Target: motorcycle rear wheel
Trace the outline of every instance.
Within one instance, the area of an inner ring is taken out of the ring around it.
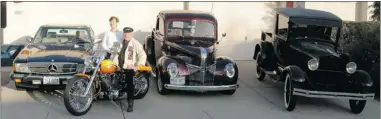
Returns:
[[[141,99],[145,97],[149,90],[150,83],[149,79],[150,81],[149,77],[150,77],[149,75],[151,74],[143,74],[144,76],[140,78],[140,83],[135,83],[135,91],[140,89],[138,88],[141,88],[141,91],[140,92],[134,92],[136,93],[138,94],[134,94],[134,99]],[[137,82],[136,80],[135,82]],[[140,86],[137,86],[138,85]]]
[[[71,79],[69,79],[64,92],[64,104],[69,113],[70,113],[75,116],[80,116],[85,114],[91,109],[93,101],[93,91],[91,90],[89,90],[89,92],[85,97],[81,97],[80,94],[83,94],[86,89],[86,87],[89,82],[89,80],[83,77],[75,77]],[[84,103],[82,107],[80,103]]]

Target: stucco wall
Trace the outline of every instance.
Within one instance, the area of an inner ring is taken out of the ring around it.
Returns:
[[[332,13],[337,15],[338,16],[342,19],[345,20],[355,21],[355,2],[305,2],[305,8],[312,9],[323,10],[328,11]]]
[[[23,40],[23,37],[29,35],[33,36],[39,27],[40,25],[53,23],[82,24],[86,24],[91,25],[97,35],[102,35],[100,34],[109,29],[109,25],[108,20],[110,16],[118,16],[120,20],[120,28],[127,26],[133,27],[139,40],[144,38],[149,32],[151,32],[155,25],[156,16],[160,10],[167,9],[183,9],[183,2],[26,2],[18,3],[8,2],[8,23],[7,27],[4,31],[5,36],[3,41],[6,43],[11,43],[17,40]]]
[[[218,31],[219,29],[219,34],[226,33],[227,35],[220,43],[218,47],[219,51],[218,50],[217,55],[222,55],[231,57],[236,60],[252,60],[252,57],[255,43],[259,41],[260,35],[262,29],[266,29],[270,26],[266,23],[273,17],[269,16],[271,9],[268,8],[271,6],[275,6],[275,3],[269,2],[206,2],[191,2],[189,6],[190,9],[207,11],[212,11],[218,20],[219,24]],[[211,9],[213,5],[213,10]]]
[[[183,2],[94,2],[26,2],[18,3],[8,2],[8,23],[7,27],[4,31],[4,43],[11,43],[25,40],[25,36],[33,36],[40,25],[51,23],[88,24],[92,26],[96,34],[101,36],[101,33],[109,29],[108,18],[113,15],[120,17],[120,27],[130,26],[136,29],[135,36],[138,40],[142,40],[154,27],[157,13],[161,10],[168,9],[183,9]],[[196,10],[211,11],[213,6],[213,12],[219,23],[218,29],[220,36],[223,32],[227,32],[227,37],[223,39],[219,46],[218,55],[223,55],[231,57],[236,60],[252,60],[252,56],[254,48],[254,44],[259,42],[261,30],[270,30],[272,23],[272,8],[276,7],[275,2],[190,2],[188,7],[192,10]],[[312,9],[325,10],[333,13],[345,20],[355,20],[355,2],[306,2],[304,3],[297,3],[294,5]]]

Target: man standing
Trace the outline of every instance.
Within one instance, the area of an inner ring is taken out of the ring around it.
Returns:
[[[117,63],[122,69],[126,75],[127,90],[126,88],[128,104],[127,112],[131,112],[133,111],[134,91],[133,77],[135,74],[136,67],[141,65],[145,65],[147,57],[142,45],[135,39],[132,36],[133,29],[129,27],[125,27],[123,30],[124,34],[123,33],[124,39],[122,43],[122,47],[118,56],[113,59],[115,63]]]
[[[102,43],[102,45],[103,49],[108,50],[110,50],[112,47],[114,42],[119,41],[121,41],[123,38],[123,34],[119,29],[118,31],[118,27],[119,19],[115,16],[113,16],[109,18],[109,21],[111,29],[109,30],[104,33],[104,37]],[[111,54],[109,52],[106,57],[107,58],[109,58]]]

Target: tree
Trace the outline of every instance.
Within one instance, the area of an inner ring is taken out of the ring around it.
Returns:
[[[374,1],[376,2],[372,2],[374,3],[368,7],[372,7],[374,9],[370,12],[372,13],[371,18],[373,21],[380,21],[380,1]]]

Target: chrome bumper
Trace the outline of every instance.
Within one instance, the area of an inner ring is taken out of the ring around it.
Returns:
[[[237,84],[231,85],[215,86],[190,86],[176,85],[166,84],[163,86],[167,89],[175,90],[192,91],[197,91],[201,92],[208,91],[216,91],[231,90],[236,89],[240,86]]]
[[[374,93],[368,93],[364,94],[356,93],[350,93],[334,92],[316,91],[305,90],[303,89],[294,88],[293,93],[295,95],[306,97],[317,98],[328,98],[345,99],[362,100],[370,100],[374,99],[375,95]]]
[[[9,77],[12,79],[18,78],[27,79],[34,78],[41,79],[45,76],[49,76],[50,75],[40,75],[36,74],[38,75],[26,74],[19,74],[11,73]],[[61,79],[69,79],[73,77],[75,75],[52,75],[50,76],[58,77]]]

